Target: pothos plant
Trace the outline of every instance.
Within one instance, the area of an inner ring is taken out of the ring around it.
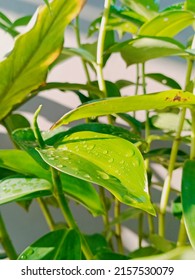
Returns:
[[[9,259],[72,259],[181,259],[185,256],[194,258],[195,234],[195,106],[193,67],[194,57],[194,33],[184,45],[174,37],[188,26],[195,27],[195,2],[191,0],[184,1],[170,6],[163,10],[159,8],[160,1],[152,0],[105,0],[103,10],[97,19],[90,23],[88,37],[97,34],[94,43],[83,44],[80,37],[79,14],[86,0],[53,0],[40,7],[36,16],[36,20],[31,30],[19,35],[18,26],[27,24],[31,17],[24,17],[13,22],[4,14],[0,12],[0,27],[16,38],[13,49],[0,64],[0,119],[14,145],[14,149],[0,151],[0,204],[17,203],[28,209],[33,200],[37,200],[48,224],[50,232],[36,241],[18,255],[15,250],[5,226],[6,222],[0,213],[0,241]],[[54,123],[50,131],[41,131],[38,119],[41,107],[38,108],[31,123],[23,116],[15,112],[20,106],[41,92],[55,88],[61,91],[72,91],[79,97],[81,105],[67,113]],[[47,82],[47,75],[50,70],[73,56],[80,57],[87,80],[86,84],[62,82]],[[147,61],[157,58],[163,58],[168,56],[178,56],[186,61],[185,86],[181,86],[178,81],[161,73],[147,73]],[[74,200],[89,211],[94,216],[102,216],[104,227],[101,232],[89,236],[78,227],[69,207],[69,200]],[[175,193],[172,214],[181,221],[176,242],[168,240],[165,233],[166,217],[173,173],[178,168],[182,169],[181,189]],[[127,80],[107,81],[103,70],[113,53],[119,53],[128,67],[136,65],[136,80]],[[124,220],[138,219],[139,226],[137,232],[139,240],[136,251],[130,252],[124,247],[121,233]],[[64,29],[70,24],[74,29],[78,47],[64,47]],[[155,181],[151,161],[167,169],[164,183]],[[164,91],[147,92],[147,82],[150,78],[166,86]],[[59,226],[52,216],[50,209],[51,205],[57,205],[63,214],[64,222]],[[158,202],[153,202],[152,191],[158,185],[161,189],[161,196]],[[153,141],[172,143],[171,148],[153,148]],[[140,121],[138,111],[145,111],[145,121]],[[148,226],[146,230],[143,224],[143,216],[147,217]],[[126,86],[129,90],[129,95],[124,97],[122,93]],[[190,152],[180,149],[180,143],[189,148]],[[83,124],[71,125],[75,120],[83,120]],[[148,241],[148,247],[141,246],[143,239]],[[123,34],[128,34],[130,39],[124,40]],[[120,126],[120,119],[127,125]],[[97,78],[92,80],[92,71]],[[120,205],[126,205],[125,211]],[[104,121],[98,117],[105,116]],[[186,112],[191,113],[188,118]],[[154,225],[158,221],[158,228]]]

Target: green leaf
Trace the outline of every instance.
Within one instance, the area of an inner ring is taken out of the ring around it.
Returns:
[[[88,51],[84,48],[63,48],[62,53],[62,55],[69,56],[71,57],[76,55],[80,57],[86,61],[90,62],[91,63],[95,63],[96,61],[96,57],[92,55],[92,53]]]
[[[95,234],[91,235],[85,235],[85,239],[87,242],[90,248],[93,255],[95,255],[103,250],[107,249],[108,250],[110,249],[108,243],[103,235],[99,234]]]
[[[185,7],[186,9],[195,13],[195,4],[194,0],[186,0],[184,6],[185,4]]]
[[[153,36],[158,36],[173,37],[183,30],[184,29],[189,26],[195,22],[194,14],[190,11],[186,11],[174,10],[175,11],[171,11],[163,12],[156,17],[152,19],[152,20],[145,23],[140,29],[138,34],[144,36],[142,35]]]
[[[183,212],[181,200],[181,196],[179,196],[173,201],[172,206],[172,210],[173,216],[179,219],[180,220],[182,216]]]
[[[25,128],[30,127],[30,123],[29,122],[23,115],[17,114],[13,114],[9,115],[6,119],[5,117],[4,122],[11,132],[17,129],[21,128]]]
[[[124,211],[117,217],[110,221],[109,226],[114,225],[118,223],[120,223],[126,220],[137,218],[141,213],[142,212],[138,209],[130,208]]]
[[[134,85],[135,87],[135,83],[127,80],[119,80],[115,82],[115,84],[118,88],[119,90],[125,87],[131,86]]]
[[[51,190],[52,188],[51,183],[43,179],[33,178],[10,178],[8,179],[0,180],[0,204],[8,203],[8,202],[21,200],[22,199],[30,199],[51,194]]]
[[[158,250],[162,252],[167,252],[175,248],[177,246],[172,242],[171,242],[156,234],[152,234],[151,236],[150,234],[150,240],[154,247]]]
[[[178,55],[185,54],[184,47],[183,45],[182,45],[178,42],[172,39],[163,37],[148,37],[144,36],[146,37],[141,37],[134,39],[129,40],[115,45],[108,50],[110,52],[120,52],[122,57],[125,61],[127,65],[128,66],[134,64],[147,62],[145,61],[166,56]]]
[[[152,255],[157,254],[160,252],[157,249],[151,246],[147,247],[145,247],[138,249],[134,251],[129,254],[129,259],[133,259],[138,258],[136,259],[140,258],[145,257]]]
[[[33,177],[37,177],[48,181],[52,183],[51,175],[49,171],[43,168],[29,155],[25,152],[20,150],[0,150],[0,167],[10,170],[23,175]],[[67,174],[61,174],[61,178],[64,192],[72,198],[83,205],[95,216],[104,213],[103,207],[97,192],[91,184],[87,182],[71,176]]]
[[[81,245],[80,236],[76,230],[70,230],[62,229],[60,230],[54,231],[47,234],[42,237],[35,242],[24,250],[21,255],[17,258],[20,260],[80,260],[81,258]]]
[[[162,84],[171,88],[177,89],[181,89],[181,86],[173,79],[163,74],[159,73],[147,73],[149,74],[145,74],[145,77],[152,79]]]
[[[195,96],[189,92],[185,92],[181,90],[169,90],[161,92],[152,94],[134,96],[109,98],[102,100],[89,103],[83,105],[69,112],[60,118],[53,126],[53,128],[57,127],[63,124],[67,124],[71,122],[79,119],[92,117],[97,116],[101,116],[110,114],[130,112],[130,111],[149,110],[155,109],[160,110],[164,109],[168,107],[180,107],[182,106],[187,107],[191,107],[191,105],[195,105]]]
[[[195,171],[194,173],[195,167],[195,160],[187,160],[184,165],[182,177],[182,186],[181,197],[182,201],[183,211],[184,220],[188,236],[188,237],[193,248],[195,249],[195,198],[194,192],[195,188]]]
[[[147,180],[146,173],[142,156],[138,149],[130,142],[118,137],[110,135],[92,132],[87,132],[77,132],[65,137],[55,144],[54,148],[42,149],[37,149],[42,157],[47,163],[60,171],[75,177],[101,185],[107,189],[122,202],[132,206],[146,211],[154,215],[154,210],[149,198],[147,191]]]
[[[142,16],[147,20],[152,18],[157,15],[158,15],[159,5],[159,1],[149,0],[119,0],[123,3],[128,7],[134,11],[138,14]]]
[[[51,82],[52,83],[48,83],[43,86],[42,85],[39,89],[39,91],[43,91],[53,89],[58,89],[62,91],[74,91],[74,92],[78,90],[82,90],[89,91],[93,93],[97,96],[100,97],[102,96],[102,92],[98,89],[98,87],[92,85],[86,84],[69,83]]]
[[[160,129],[167,131],[177,131],[177,130],[179,123],[179,118],[178,114],[173,113],[169,112],[164,112],[166,113],[158,113],[158,115],[155,115],[151,117],[151,121],[153,126]],[[186,131],[190,131],[191,129],[191,125],[187,119],[184,121],[183,130]]]
[[[0,97],[1,101],[0,108],[0,120],[8,114],[17,106],[25,101],[29,96],[30,92],[35,90],[44,83],[46,78],[48,67],[58,56],[60,54],[63,43],[64,33],[64,29],[67,25],[79,12],[85,0],[68,0],[64,2],[63,0],[55,0],[50,3],[51,13],[46,6],[40,7],[36,22],[33,28],[26,33],[18,37],[13,50],[7,58],[0,63],[0,74],[1,78],[0,91]]]

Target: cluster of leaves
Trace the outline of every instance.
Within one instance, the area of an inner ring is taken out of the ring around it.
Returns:
[[[194,83],[191,77],[194,58],[194,51],[188,41],[185,46],[174,37],[188,26],[195,27],[195,10],[194,1],[190,0],[169,7],[160,11],[159,1],[149,0],[134,0],[108,1],[103,14],[90,24],[88,36],[92,36],[98,31],[98,39],[94,43],[82,44],[80,39],[79,20],[78,15],[85,2],[84,0],[54,0],[50,3],[45,1],[46,5],[39,8],[36,21],[31,30],[17,37],[12,51],[0,64],[1,83],[0,88],[0,122],[7,130],[16,148],[11,150],[0,150],[0,204],[16,202],[28,208],[33,199],[37,199],[42,208],[52,231],[28,247],[18,258],[25,259],[125,259],[141,258],[180,259],[191,247],[195,248],[195,230],[193,222],[195,211],[194,185],[195,181],[193,170],[195,166],[195,115],[194,111],[195,99],[193,93]],[[37,120],[40,108],[36,111],[32,126],[23,116],[13,112],[25,102],[39,93],[53,88],[63,91],[73,91],[80,99],[82,105],[61,117],[52,127],[51,131],[41,132]],[[174,206],[174,214],[180,217],[183,235],[179,237],[177,244],[166,240],[164,233],[164,221],[171,184],[172,172],[179,167],[183,167],[182,189]],[[87,79],[87,84],[69,83],[47,83],[47,72],[72,56],[79,56],[83,64]],[[150,60],[169,56],[179,56],[189,62],[184,89],[176,80],[161,73],[146,73],[145,63]],[[89,236],[81,233],[73,218],[66,199],[67,196],[85,207],[94,216],[102,215],[105,225],[104,234],[99,233]],[[139,234],[140,248],[134,252],[124,254],[121,233],[122,222],[127,219],[136,218],[142,219],[143,215],[148,215],[149,225],[149,232]],[[119,53],[127,66],[136,65],[137,73],[136,81],[119,80],[115,82],[104,80],[102,70],[113,53]],[[168,175],[165,180],[160,207],[151,202],[150,191],[154,187],[152,169],[149,165],[152,160],[168,169]],[[13,22],[0,12],[0,27],[13,36],[18,36],[17,26],[27,24],[31,17],[25,17]],[[64,28],[76,17],[74,26],[78,47],[72,48],[63,47]],[[59,206],[66,220],[63,228],[58,229],[49,212],[49,207],[51,203]],[[151,79],[166,87],[166,90],[148,94],[146,82]],[[152,149],[151,144],[155,139],[174,143],[172,149],[166,148]],[[61,126],[86,118],[86,123],[67,129]],[[123,97],[121,93],[124,87],[130,87],[136,94]],[[146,110],[146,118],[144,122],[140,122],[135,112]],[[153,215],[159,215],[159,234],[155,233]],[[190,155],[179,148],[179,141],[190,147]],[[4,220],[0,219],[0,240],[4,246],[5,242],[2,231]],[[11,259],[14,255],[11,244],[6,244],[7,254]],[[141,247],[143,237],[147,239],[150,245],[147,249]],[[115,204],[115,216],[110,220],[111,204]],[[186,107],[191,111],[192,121],[185,117]],[[90,71],[97,73],[97,80],[91,81]],[[108,123],[102,123],[98,116],[107,116]],[[126,211],[120,212],[120,203],[128,206]],[[130,35],[132,39],[120,41],[124,34]],[[116,238],[118,247],[115,251],[111,245]],[[118,120],[123,120],[126,124],[125,128],[118,125]],[[138,89],[142,89],[144,94],[138,94]],[[185,230],[190,242],[188,247]],[[183,136],[183,130],[189,132]],[[100,186],[100,192],[94,185]]]

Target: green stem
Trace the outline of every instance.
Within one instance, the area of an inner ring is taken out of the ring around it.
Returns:
[[[51,214],[45,201],[43,198],[37,198],[37,201],[41,209],[46,221],[48,225],[50,230],[52,231],[55,230],[55,223]]]
[[[123,254],[124,252],[122,241],[121,234],[121,225],[120,223],[116,223],[115,227],[115,231],[116,237],[118,248],[119,253]],[[115,202],[114,215],[115,217],[119,217],[120,215],[120,202],[118,201],[119,200],[115,198]]]
[[[191,131],[191,146],[190,155],[190,159],[193,160],[195,159],[195,111],[193,108],[191,111],[192,122]]]
[[[106,230],[106,236],[107,236],[110,230],[109,221],[109,217],[107,207],[108,209],[107,204],[106,197],[104,188],[100,186],[99,189],[100,198],[102,202],[104,209],[105,214],[102,216],[104,225],[104,227]]]
[[[79,16],[77,16],[75,20],[75,24],[76,38],[78,47],[80,48],[82,47],[81,44],[80,31],[80,27]],[[82,57],[82,63],[84,71],[86,75],[87,81],[90,85],[91,82],[90,75],[88,70],[87,65],[84,59]],[[90,93],[89,94],[90,96]]]
[[[136,80],[135,93],[134,94],[135,96],[138,95],[139,85],[140,74],[139,73],[140,69],[139,68],[139,64],[136,64]],[[136,111],[134,111],[133,113],[134,119],[136,116]]]
[[[145,121],[145,138],[148,143],[147,152],[150,150],[150,146],[151,142],[148,141],[148,140],[150,136],[150,130],[149,115],[149,111],[146,111],[145,114],[146,114]],[[146,95],[147,93],[146,87],[145,70],[145,65],[143,62],[142,67],[142,80],[143,94]],[[148,215],[148,221],[149,233],[152,234],[154,233],[154,223],[153,218],[149,213]],[[147,172],[151,171],[150,170],[150,163],[149,159],[145,159],[145,167]],[[150,193],[150,189],[149,187],[149,191]]]
[[[138,221],[138,229],[139,243],[139,248],[143,247],[142,246],[143,234],[143,214],[142,212],[139,216]]]
[[[104,46],[106,34],[106,28],[108,21],[111,3],[113,1],[109,0],[105,0],[104,5],[104,9],[100,26],[99,34],[98,38],[97,49],[97,56],[96,60],[97,66],[97,75],[99,88],[103,93],[105,98],[107,95],[107,93],[106,86],[103,74],[103,58]]]
[[[175,164],[179,146],[181,138],[181,135],[185,118],[186,112],[186,108],[183,108],[179,117],[179,122],[177,130],[173,143],[170,158],[169,166],[167,175],[165,179],[161,196],[159,212],[159,235],[163,236],[164,238],[165,234],[165,217],[166,209],[168,202],[171,186],[171,184],[172,176]],[[190,58],[190,60],[188,60],[186,77],[185,84],[185,91],[187,88],[188,84],[189,84],[192,72],[193,64],[193,62]]]
[[[185,226],[183,216],[180,221],[180,227],[178,236],[177,245],[179,247],[186,245],[186,243],[187,235]]]
[[[77,224],[75,221],[70,209],[66,198],[64,195],[60,178],[58,171],[53,168],[51,168],[52,177],[54,189],[53,192],[53,194],[57,201],[64,217],[69,227],[69,228],[77,230],[80,234],[82,243],[82,250],[86,258],[86,259],[90,260],[93,259],[93,255],[84,237],[81,233]]]
[[[2,245],[9,259],[13,260],[17,259],[17,254],[13,245],[6,229],[6,227],[4,223],[3,218],[0,212],[0,242]]]

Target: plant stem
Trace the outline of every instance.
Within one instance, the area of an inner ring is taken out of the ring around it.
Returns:
[[[82,250],[86,258],[86,259],[90,260],[93,259],[93,255],[84,237],[81,233],[77,224],[75,221],[70,209],[66,198],[64,195],[60,178],[58,171],[53,168],[51,168],[52,177],[54,189],[53,192],[54,197],[56,198],[63,215],[69,227],[69,228],[74,229],[78,231],[81,237],[82,245]]]
[[[4,224],[3,218],[0,212],[0,242],[2,245],[6,253],[10,260],[14,260],[17,259],[17,254],[13,245],[6,229],[5,222]]]
[[[142,246],[143,232],[143,213],[141,213],[139,214],[138,223],[138,229],[139,243],[139,248],[143,247]]]
[[[97,59],[96,57],[97,66],[96,71],[97,69],[97,75],[99,88],[103,93],[104,96],[102,97],[106,97],[107,95],[107,93],[105,81],[103,75],[103,57],[104,47],[106,32],[106,26],[108,22],[109,15],[111,3],[113,1],[109,0],[105,0],[104,5],[104,9],[102,19],[101,21],[99,33],[97,47]]]
[[[46,203],[43,198],[37,198],[37,201],[41,209],[47,223],[49,227],[49,228],[51,231],[55,230],[55,223],[51,214]]]
[[[181,135],[185,118],[186,112],[186,108],[183,108],[179,117],[179,122],[176,134],[173,143],[171,152],[170,159],[167,176],[166,176],[163,187],[161,197],[159,213],[159,235],[164,237],[165,233],[165,217],[166,209],[168,202],[171,186],[171,184],[172,176],[175,164],[179,146],[181,138]],[[185,91],[189,83],[192,72],[193,65],[193,61],[191,59],[189,60],[188,60],[186,77],[185,84]]]
[[[180,227],[178,236],[177,245],[179,247],[184,246],[186,244],[186,240],[187,236],[186,230],[183,217],[182,217],[180,221]]]
[[[150,130],[149,115],[149,111],[146,111],[145,114],[146,114],[145,119],[145,138],[148,144],[147,151],[146,149],[147,153],[150,149],[150,145],[152,143],[148,141],[150,136]],[[142,66],[142,80],[143,94],[146,95],[147,93],[146,87],[145,70],[145,63],[143,63]],[[148,216],[148,221],[149,233],[152,234],[154,233],[154,223],[153,218],[149,213]],[[151,171],[150,170],[150,163],[149,159],[145,159],[145,167],[147,172]],[[143,219],[144,218],[140,219],[140,224],[142,220],[142,224],[143,223]],[[150,193],[150,189],[149,187],[149,191]]]
[[[76,39],[78,47],[81,48],[81,44],[80,31],[80,27],[79,16],[77,16],[75,20],[75,27]],[[86,74],[87,81],[90,85],[91,81],[90,76],[87,66],[87,65],[84,59],[82,57],[81,61],[82,59],[82,63],[84,70],[85,74]],[[89,94],[90,96],[90,93]]]
[[[191,146],[190,155],[190,159],[193,160],[195,159],[195,111],[193,108],[191,111],[192,122],[191,135]]]
[[[139,68],[139,64],[136,64],[136,83],[134,96],[135,94],[135,97],[138,93],[139,87],[139,80],[140,78],[139,73],[140,69]],[[134,111],[133,113],[134,119],[136,116],[136,111]]]
[[[121,230],[121,225],[120,223],[116,223],[115,227],[115,231],[116,237],[118,248],[119,253],[123,254],[124,252],[123,243],[122,245]],[[120,215],[120,203],[116,197],[115,199],[115,206],[114,211],[115,217],[119,217]]]

